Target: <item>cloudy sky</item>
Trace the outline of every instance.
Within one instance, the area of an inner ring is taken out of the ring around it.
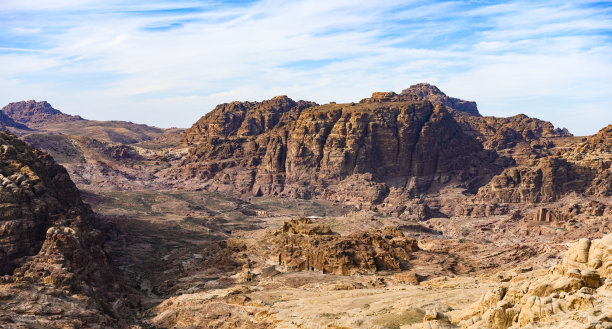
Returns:
[[[434,84],[451,96],[477,101],[482,115],[509,116],[520,113],[548,120],[579,135],[591,134],[612,121],[612,1],[374,1],[344,0],[253,1],[125,0],[0,0],[0,104],[29,99],[46,100],[62,111],[92,119],[117,119],[168,127],[188,127],[217,104],[237,100],[264,100],[283,93],[294,99],[313,100],[320,103],[357,101],[370,95],[372,91],[399,91],[420,81]]]

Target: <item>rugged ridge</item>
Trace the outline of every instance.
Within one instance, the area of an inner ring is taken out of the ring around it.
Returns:
[[[14,128],[24,130],[28,130],[29,128],[23,124],[14,121],[11,117],[7,116],[4,112],[0,111],[0,129],[4,130],[8,130],[10,126],[10,128]]]
[[[400,93],[400,97],[415,100],[427,100],[434,104],[441,104],[454,110],[470,114],[476,116],[480,116],[476,102],[464,100],[448,96],[435,86],[427,83],[421,83],[411,86]]]
[[[394,102],[419,101],[428,101],[435,105],[444,105],[451,113],[458,112],[465,113],[472,116],[480,117],[476,102],[463,100],[451,97],[448,96],[435,86],[425,83],[422,83],[413,85],[398,94],[394,92],[374,92],[370,98],[361,99],[360,103]]]
[[[608,196],[612,195],[611,179],[612,175],[612,124],[600,130],[597,134],[587,138],[585,142],[574,148],[569,149],[554,155],[531,161],[527,165],[506,169],[478,191],[478,198],[484,201],[492,201],[509,203],[526,202],[534,203],[555,201],[564,195],[572,192],[594,196]]]
[[[2,108],[2,112],[15,121],[26,125],[30,127],[37,127],[45,124],[52,123],[84,120],[79,116],[75,116],[66,114],[54,108],[47,101],[37,102],[33,99],[28,101],[23,101],[11,103]]]
[[[191,147],[189,155],[181,165],[183,179],[196,178],[206,182],[209,189],[263,195],[286,195],[299,198],[322,197],[342,201],[354,201],[367,203],[381,203],[393,189],[394,194],[418,195],[451,183],[462,184],[469,189],[479,186],[501,169],[496,153],[487,151],[473,138],[465,134],[443,105],[433,105],[427,101],[385,102],[365,102],[357,104],[330,104],[291,111],[298,103],[283,98],[282,104],[287,104],[285,112],[300,116],[292,120],[245,120],[246,114],[259,113],[257,118],[277,118],[278,110],[268,105],[279,101],[279,97],[262,103],[228,104],[222,105],[204,117],[184,133],[184,142]],[[252,125],[247,122],[271,122],[266,125],[258,124]]]
[[[183,141],[188,144],[192,144],[206,141],[210,141],[216,138],[243,137],[254,136],[259,135],[276,127],[281,126],[297,118],[303,109],[317,105],[315,102],[301,101],[296,102],[284,95],[260,102],[235,102],[218,105],[215,109],[204,116],[193,125],[190,129],[186,130],[183,136]]]
[[[0,295],[4,302],[0,306],[0,327],[17,327],[21,324],[36,324],[48,327],[66,327],[85,323],[112,326],[118,324],[106,302],[120,295],[120,286],[115,284],[112,268],[103,247],[105,236],[98,228],[98,223],[89,206],[83,203],[77,189],[64,168],[60,166],[47,154],[32,148],[9,133],[0,132],[0,198],[2,200],[0,218],[0,270],[4,275],[0,280]],[[25,315],[23,309],[30,309]]]

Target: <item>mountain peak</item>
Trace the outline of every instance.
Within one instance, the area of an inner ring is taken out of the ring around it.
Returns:
[[[464,100],[448,96],[437,87],[428,83],[419,83],[409,87],[400,93],[400,97],[415,100],[427,100],[435,104],[441,104],[458,111],[467,113],[476,116],[480,116],[476,102]]]
[[[35,126],[49,123],[83,120],[80,116],[75,116],[66,114],[52,107],[48,102],[44,101],[38,102],[34,100],[30,100],[26,101],[23,101],[11,103],[2,108],[2,112],[7,116],[16,122],[28,125],[29,126]]]

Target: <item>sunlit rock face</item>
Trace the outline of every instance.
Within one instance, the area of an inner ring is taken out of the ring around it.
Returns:
[[[259,103],[235,103],[220,105],[184,133],[184,143],[192,147],[182,166],[180,176],[186,179],[199,179],[207,182],[207,187],[213,190],[261,195],[283,195],[302,198],[321,197],[341,201],[368,204],[380,203],[390,195],[416,196],[450,184],[459,184],[467,188],[479,187],[502,169],[495,152],[485,150],[477,140],[465,134],[444,105],[434,105],[426,100],[387,100],[376,92],[371,101],[348,104],[330,104],[319,106],[304,102],[295,102],[285,97],[278,97]]]

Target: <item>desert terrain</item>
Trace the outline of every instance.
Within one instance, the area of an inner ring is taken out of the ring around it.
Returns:
[[[4,328],[488,328],[612,328],[612,124],[608,122],[593,136],[574,136],[568,130],[522,114],[506,118],[482,116],[474,102],[447,96],[434,85],[418,84],[399,92],[379,92],[350,104],[318,104],[280,96],[261,102],[234,102],[219,105],[187,129],[164,129],[120,121],[94,121],[61,113],[46,102],[25,101],[8,104],[0,112],[2,169],[0,236],[0,326]]]

